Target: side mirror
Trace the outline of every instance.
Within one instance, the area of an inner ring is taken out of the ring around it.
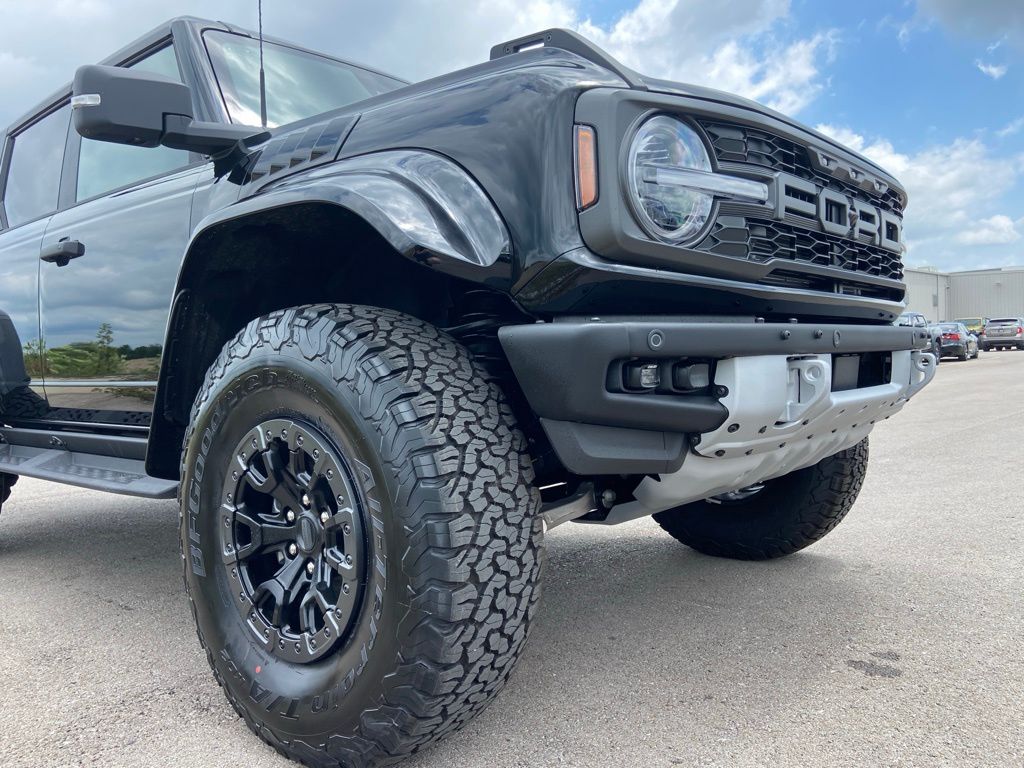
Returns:
[[[83,137],[96,140],[147,147],[160,146],[168,117],[191,122],[193,118],[191,95],[189,87],[161,75],[110,66],[91,65],[80,67],[76,72],[73,85],[72,105],[75,129]]]
[[[191,92],[187,86],[158,74],[102,65],[89,65],[78,68],[75,75],[71,103],[76,131],[84,138],[143,147],[164,146],[212,155],[231,151],[241,140],[254,144],[270,136],[261,129],[228,124],[195,122],[193,118]]]

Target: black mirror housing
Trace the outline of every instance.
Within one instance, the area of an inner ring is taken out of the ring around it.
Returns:
[[[74,77],[72,101],[75,129],[83,138],[146,147],[155,147],[161,145],[167,116],[177,116],[189,123],[193,117],[191,94],[187,86],[158,74],[102,65],[89,65],[78,68]]]
[[[190,88],[180,83],[158,74],[102,65],[89,65],[78,68],[74,77],[72,103],[75,130],[84,138],[143,147],[165,146],[213,156],[231,152],[240,141],[252,144],[268,139],[270,135],[258,128],[218,123],[194,121]]]

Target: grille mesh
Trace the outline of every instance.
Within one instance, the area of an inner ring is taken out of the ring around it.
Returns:
[[[901,255],[856,238],[837,236],[793,223],[739,215],[727,215],[723,212],[698,248],[719,255],[759,262],[775,259],[788,259],[794,262],[793,270],[778,269],[763,282],[855,293],[897,299],[902,295],[900,291],[866,284],[857,280],[857,274],[900,281],[904,278]],[[773,171],[785,172],[838,192],[867,200],[887,211],[902,215],[903,206],[900,195],[891,188],[882,193],[867,191],[818,171],[811,163],[808,149],[787,139],[753,127],[704,120],[703,125],[719,162],[752,164]],[[800,264],[809,264],[852,272],[849,280],[831,280],[800,273]]]
[[[745,220],[721,217],[714,225],[702,248],[712,253],[762,262],[772,258],[784,258],[825,267],[831,267],[887,279],[903,280],[903,269],[899,255],[863,242],[847,239],[770,220],[750,218]]]
[[[704,121],[700,124],[707,133],[718,161],[753,164],[775,171],[786,172],[835,190],[861,198],[866,197],[886,210],[902,215],[903,207],[899,193],[889,188],[884,193],[870,192],[821,172],[812,165],[806,148],[789,140],[752,127],[718,122]]]

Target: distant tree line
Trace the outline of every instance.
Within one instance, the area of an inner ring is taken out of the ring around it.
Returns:
[[[26,368],[31,377],[48,376],[63,378],[110,376],[121,373],[124,361],[160,357],[162,345],[148,345],[133,347],[129,345],[113,346],[113,332],[110,323],[102,323],[99,328],[94,341],[73,342],[63,346],[47,348],[45,339],[30,341],[23,346]]]

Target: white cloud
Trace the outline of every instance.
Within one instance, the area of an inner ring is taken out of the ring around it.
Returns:
[[[970,245],[994,245],[1011,243],[1019,240],[1021,236],[1017,230],[1014,222],[1009,216],[998,214],[981,220],[958,234],[956,238],[957,242]]]
[[[727,3],[687,3],[676,0],[641,0],[636,7],[608,28],[598,27],[588,20],[578,25],[581,31],[631,67],[653,76],[712,86],[763,102],[783,112],[795,113],[807,106],[822,89],[820,60],[832,61],[839,36],[832,29],[784,44],[773,35],[774,26],[788,15],[789,3],[782,0],[733,0]]]
[[[265,33],[370,64],[415,81],[485,60],[492,44],[551,26],[575,28],[643,74],[731,90],[791,113],[801,110],[819,94],[827,81],[821,70],[830,61],[839,39],[834,31],[823,30],[795,36],[786,28],[790,0],[731,0],[727,2],[675,0],[638,0],[613,22],[601,25],[586,17],[586,0],[382,0],[339,3],[334,0],[306,0],[300,3],[271,0],[263,4]],[[0,124],[4,124],[71,79],[77,65],[98,61],[167,19],[167,3],[156,0],[56,0],[46,3],[0,0],[4,31],[0,47],[0,62],[17,59],[32,75],[13,77],[5,66],[0,84]],[[213,13],[207,0],[178,0],[173,12],[220,18],[250,29],[257,25],[255,0],[221,0]],[[75,40],[75,46],[54,45],[53,40]]]
[[[999,42],[1005,41],[1015,46],[1024,46],[1024,3],[1013,0],[917,0],[917,15],[929,19],[934,19],[955,34],[989,41],[998,38]]]
[[[1002,128],[996,131],[996,135],[1003,138],[1016,134],[1024,127],[1024,115],[1012,121]]]
[[[1000,204],[1007,193],[1014,189],[1024,172],[1024,157],[994,153],[979,139],[959,138],[948,144],[932,146],[914,153],[900,152],[886,139],[869,140],[848,128],[823,124],[816,128],[874,161],[890,172],[906,186],[909,202],[905,217],[905,233],[910,259],[957,268],[966,266],[969,254],[957,245],[998,245],[1016,241],[1021,236],[1010,216],[991,214],[991,208]]]
[[[979,59],[975,63],[977,68],[985,75],[995,80],[1002,78],[1008,72],[1008,65],[1003,65],[991,64],[984,62]]]

